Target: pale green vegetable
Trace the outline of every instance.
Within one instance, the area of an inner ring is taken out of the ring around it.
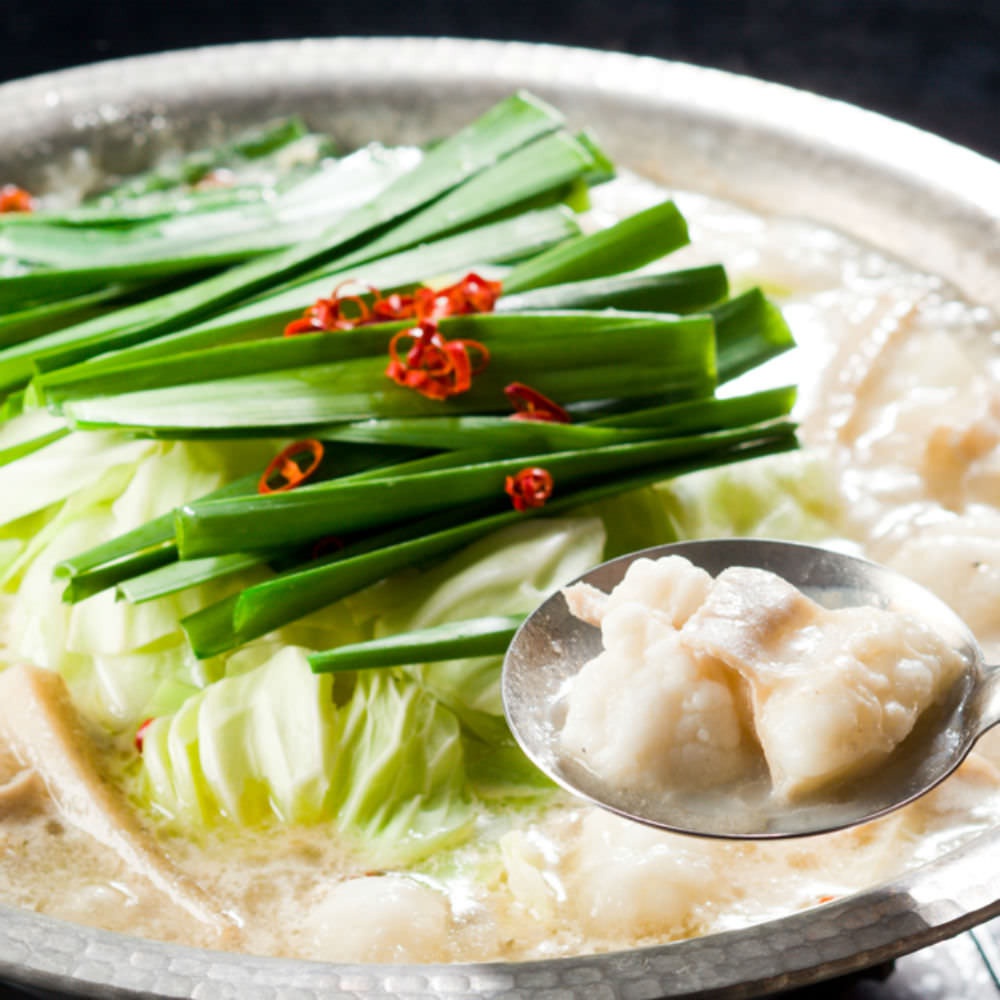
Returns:
[[[153,442],[130,439],[122,435],[99,433],[70,435],[0,468],[0,497],[4,498],[0,513],[0,523],[7,524],[45,509],[95,485],[117,469],[132,469],[144,458],[157,450]]]
[[[693,473],[655,487],[680,538],[754,536],[815,542],[835,537],[840,501],[832,464],[824,452],[814,449],[767,456],[750,461]]]
[[[373,592],[385,610],[375,621],[375,635],[392,635],[447,622],[490,615],[510,615],[530,612],[553,591],[601,561],[605,542],[605,529],[598,517],[535,520],[513,525],[472,544],[435,567],[419,573],[401,574]],[[427,688],[474,727],[480,715],[503,717],[499,688],[499,657],[477,657],[414,668]]]
[[[173,641],[135,652],[118,655],[93,655],[90,659],[88,674],[94,707],[90,711],[91,718],[98,718],[112,729],[135,730],[145,719],[176,712],[189,697],[202,689],[215,678],[203,661],[197,661],[184,641]]]
[[[149,727],[144,736],[143,763],[153,803],[188,824],[204,822],[221,815],[242,823],[257,823],[276,811],[286,820],[313,821],[321,817],[335,755],[332,686],[305,676],[302,653],[290,647],[254,671],[221,680],[187,702],[176,715],[159,719]]]
[[[0,538],[0,578],[8,572],[8,568],[12,565],[22,550],[24,543],[16,539],[8,539]],[[0,603],[0,609],[4,606]]]
[[[75,435],[1,468],[0,477],[25,486],[4,502],[4,510],[22,514],[4,527],[0,547],[0,594],[9,608],[7,629],[0,640],[0,665],[21,661],[59,671],[68,682],[77,705],[88,719],[114,732],[133,729],[148,716],[176,710],[184,699],[221,675],[220,663],[203,663],[194,656],[179,626],[179,619],[204,604],[224,597],[230,585],[207,585],[136,606],[115,600],[112,590],[75,605],[63,604],[60,585],[53,581],[55,565],[72,555],[148,521],[250,469],[260,467],[272,450],[265,441],[227,445],[141,441],[101,434]]]
[[[142,755],[149,801],[187,825],[208,824],[226,819],[249,826],[275,817],[286,822],[330,822],[372,864],[413,860],[466,835],[472,820],[471,800],[466,789],[463,749],[457,719],[412,681],[382,672],[360,675],[352,685],[336,684],[331,676],[313,675],[300,648],[287,647],[254,670],[224,679],[187,701],[176,715],[156,720],[146,731]]]
[[[42,438],[64,427],[66,423],[58,417],[54,417],[44,411],[39,410],[24,413],[6,422],[0,423],[0,460],[7,453],[34,440]]]
[[[602,519],[607,535],[602,558],[606,560],[651,546],[671,543],[678,539],[676,527],[658,489],[654,487],[646,487],[613,496],[578,509],[575,513],[581,516],[594,515]]]

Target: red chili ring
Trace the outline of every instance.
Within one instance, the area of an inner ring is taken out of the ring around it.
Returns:
[[[316,472],[323,458],[324,448],[321,442],[313,439],[308,439],[295,442],[284,449],[269,463],[258,483],[258,493],[267,494],[288,491],[298,486]],[[284,482],[277,486],[270,485],[275,477]],[[304,455],[308,457],[308,461],[303,464],[296,460]]]
[[[13,184],[7,184],[0,187],[0,213],[30,213],[34,207],[34,200],[29,192]]]
[[[568,412],[549,398],[526,384],[514,382],[505,387],[504,392],[508,399],[517,411],[511,415],[511,419],[520,420],[533,420],[558,423],[570,423],[571,419]]]
[[[554,484],[552,475],[543,467],[528,467],[521,470],[513,476],[505,477],[505,492],[510,496],[515,510],[521,511],[542,507],[552,494]]]

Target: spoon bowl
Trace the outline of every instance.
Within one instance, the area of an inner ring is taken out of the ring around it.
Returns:
[[[622,556],[592,569],[577,580],[610,593],[636,559],[681,555],[714,576],[730,566],[747,566],[776,573],[826,609],[869,605],[906,614],[926,625],[960,654],[968,667],[942,698],[921,715],[913,730],[879,767],[830,791],[789,804],[771,795],[766,768],[736,786],[674,792],[653,798],[613,786],[561,749],[559,735],[565,715],[564,695],[568,681],[602,650],[600,630],[572,616],[561,591],[551,596],[527,618],[511,642],[503,663],[502,694],[507,719],[521,747],[539,768],[567,790],[627,818],[667,830],[701,836],[746,839],[772,839],[828,832],[872,820],[911,802],[940,783],[959,766],[980,736],[1000,720],[1000,668],[987,666],[978,643],[964,622],[941,600],[911,580],[880,565],[839,552],[805,544],[757,539],[715,539],[669,544]]]

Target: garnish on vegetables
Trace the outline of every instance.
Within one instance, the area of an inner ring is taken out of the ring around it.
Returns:
[[[435,320],[422,320],[418,326],[401,331],[394,336],[389,345],[390,361],[384,374],[398,384],[414,390],[429,399],[444,400],[468,391],[472,384],[472,377],[485,369],[489,362],[489,350],[480,342],[469,339],[446,340],[442,335]],[[408,340],[413,342],[404,355],[400,348]],[[479,357],[475,365],[471,359],[470,351]]]
[[[205,450],[213,477],[193,468],[186,487],[81,553],[87,534],[66,545],[55,572],[70,605],[96,596],[125,615],[157,616],[168,605],[188,674],[157,686],[129,718],[132,728],[151,716],[140,764],[154,802],[188,822],[206,822],[218,811],[239,822],[268,816],[316,820],[341,806],[326,771],[331,757],[313,741],[298,760],[295,780],[266,760],[249,796],[212,774],[184,791],[172,781],[179,750],[210,759],[217,749],[213,727],[193,728],[241,707],[250,740],[262,713],[297,739],[305,718],[331,741],[349,716],[418,711],[441,744],[482,761],[434,689],[416,684],[413,661],[448,664],[478,657],[485,675],[527,606],[487,607],[375,637],[343,615],[326,652],[283,651],[264,669],[212,679],[222,656],[282,628],[310,631],[309,615],[404,572],[442,564],[506,531],[535,531],[663,479],[795,447],[788,389],[723,398],[719,386],[794,344],[780,313],[757,291],[730,298],[726,272],[718,265],[670,272],[657,262],[689,239],[684,218],[669,199],[586,236],[569,209],[584,186],[606,179],[598,149],[566,131],[558,114],[524,94],[505,102],[456,136],[424,150],[357,152],[282,180],[275,194],[253,188],[237,165],[232,187],[194,190],[198,180],[232,165],[213,153],[73,210],[4,219],[16,246],[42,255],[44,266],[0,282],[0,405],[0,419],[37,421],[0,450],[0,496],[17,479],[18,463],[43,460],[65,442],[126,441],[133,448]],[[426,822],[443,837],[462,836],[469,816],[459,808],[439,825],[423,800],[406,793],[393,849]],[[332,198],[345,180],[349,197],[302,243],[293,214],[317,194]],[[321,673],[379,666],[393,669],[359,679],[350,705],[338,705]],[[254,226],[232,236],[221,233],[237,210],[250,212]],[[447,795],[470,788],[460,768],[440,775]],[[298,141],[295,128],[272,134],[273,149]],[[419,738],[405,749],[419,771],[425,750]],[[218,476],[221,457],[252,454]],[[587,565],[600,554],[572,546]],[[209,245],[199,231],[220,224]],[[268,225],[269,206],[287,215]]]
[[[343,294],[342,289],[355,284],[349,281],[337,286],[329,298],[320,298],[306,310],[302,317],[291,322],[285,327],[284,336],[294,336],[322,331],[348,330],[372,322],[375,315],[373,307],[369,305],[364,296],[359,294]],[[376,288],[369,289],[376,302],[382,297]]]
[[[394,291],[386,296],[376,286],[366,286],[367,295],[342,292],[344,288],[357,287],[357,282],[349,280],[338,285],[330,298],[320,298],[306,310],[302,317],[291,322],[285,328],[285,336],[295,336],[322,331],[348,330],[375,323],[412,319],[421,323],[434,322],[446,316],[491,312],[502,290],[502,282],[487,280],[472,272],[458,282],[437,290],[420,284],[411,295]]]
[[[424,288],[418,289],[416,296],[416,316],[423,319],[439,319],[445,316],[463,315],[473,313],[484,313],[493,311],[497,301],[502,292],[502,282],[485,279],[474,272],[470,272],[460,281],[437,291]]]
[[[0,213],[31,213],[34,206],[34,200],[28,191],[13,184],[5,184],[0,189]]]
[[[553,476],[543,467],[526,467],[512,476],[507,476],[505,480],[505,492],[510,496],[514,509],[520,511],[542,507],[553,493]]]
[[[509,418],[513,420],[531,420],[567,424],[571,422],[570,414],[555,402],[529,386],[519,382],[514,382],[507,385],[504,390],[505,395],[516,410]]]
[[[258,485],[258,493],[267,494],[288,491],[300,485],[312,476],[318,469],[323,458],[324,448],[321,442],[313,439],[309,439],[292,443],[282,450],[269,464],[262,475]]]

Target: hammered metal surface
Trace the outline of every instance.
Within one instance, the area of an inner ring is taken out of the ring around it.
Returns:
[[[1000,165],[911,128],[811,95],[710,70],[615,54],[505,43],[405,39],[339,39],[246,45],[174,53],[69,71],[0,86],[0,177],[34,184],[80,145],[92,150],[101,168],[138,168],[165,146],[196,141],[284,112],[299,111],[350,146],[376,137],[418,141],[448,131],[514,88],[524,86],[559,104],[576,124],[592,123],[617,159],[665,183],[721,195],[760,209],[803,215],[837,227],[952,281],[970,298],[1000,309]],[[346,966],[229,955],[128,938],[19,911],[0,909],[0,979],[69,996],[282,1000],[460,997],[562,1000],[646,1000],[657,997],[750,997],[850,973],[941,941],[1000,912],[1000,832],[992,831],[896,881],[832,904],[743,930],[632,952],[533,963],[436,966]]]

